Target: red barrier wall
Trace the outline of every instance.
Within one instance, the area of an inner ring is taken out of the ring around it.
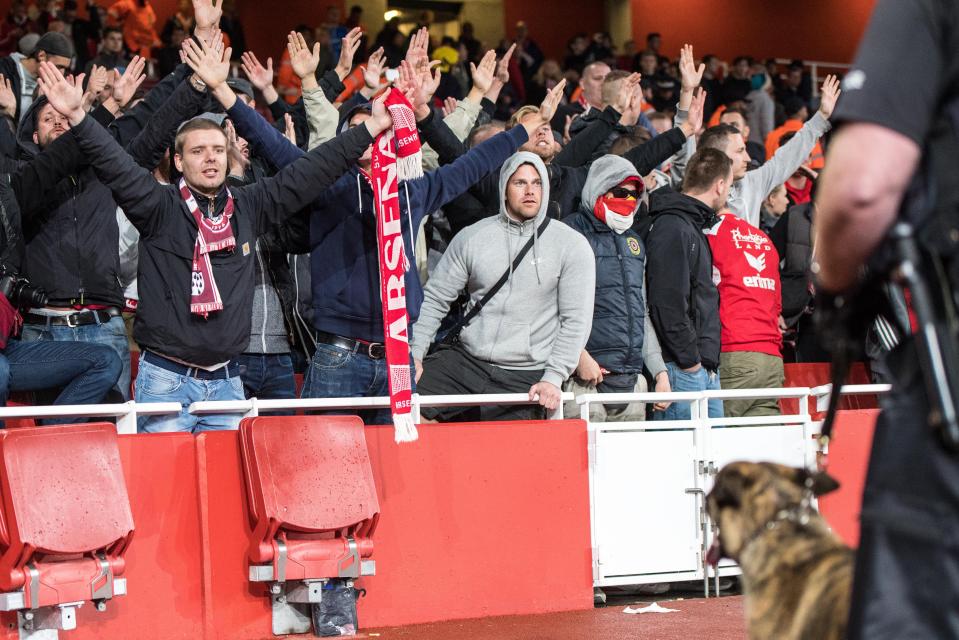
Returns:
[[[834,430],[835,438],[831,444],[827,471],[840,483],[840,489],[819,499],[821,511],[838,535],[850,546],[857,547],[859,539],[859,517],[867,467],[878,410],[863,410],[861,411],[841,411],[837,413],[837,420]]]
[[[422,425],[416,444],[394,445],[392,427],[367,427],[366,432],[381,508],[380,525],[374,536],[377,575],[363,580],[369,596],[359,602],[362,627],[410,624],[438,620],[592,608],[586,431],[583,421],[545,422],[438,425]],[[77,630],[68,633],[71,640],[133,639],[142,640],[255,640],[272,637],[266,587],[249,584],[246,554],[249,526],[237,436],[235,431],[194,436],[179,434],[120,436],[120,451],[137,530],[127,556],[128,595],[113,600],[103,614],[86,605],[79,612]],[[16,636],[5,623],[0,638],[13,640]],[[5,613],[2,623],[14,619]]]

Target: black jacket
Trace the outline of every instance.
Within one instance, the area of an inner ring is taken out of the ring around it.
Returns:
[[[591,245],[596,261],[596,287],[592,327],[585,350],[603,367],[613,373],[641,373],[643,369],[643,350],[646,310],[644,284],[646,252],[637,232],[629,230],[622,234],[615,233],[592,213],[581,209],[573,215],[563,218],[564,222],[584,235]]]
[[[15,194],[11,185],[11,176],[7,174],[0,174],[0,264],[5,269],[10,269],[18,273],[21,267],[23,251],[22,233],[20,227],[20,216]]]
[[[672,191],[655,191],[650,196],[650,211],[652,218],[647,237],[647,271],[648,303],[651,319],[660,341],[664,359],[686,369],[701,363],[706,369],[715,370],[719,367],[720,341],[719,293],[712,279],[712,257],[708,242],[702,230],[710,227],[716,220],[715,211],[694,198]]]
[[[77,304],[98,304],[123,307],[123,293],[119,277],[118,230],[116,219],[117,205],[110,190],[97,179],[72,135],[62,135],[42,153],[32,139],[34,128],[33,113],[47,102],[42,98],[35,101],[21,122],[18,134],[22,166],[14,176],[13,185],[19,199],[26,250],[23,272],[31,281],[48,292],[51,306],[71,306]],[[98,107],[93,116],[104,126],[109,125],[111,134],[127,146],[136,164],[152,169],[159,161],[179,122],[196,112],[205,95],[195,91],[189,83],[181,83],[182,71],[159,83],[131,113],[115,121],[108,111]],[[141,132],[140,122],[147,125]]]
[[[110,136],[88,117],[71,130],[100,180],[110,187],[126,215],[141,233],[138,281],[140,301],[133,335],[142,348],[201,366],[209,366],[231,360],[242,352],[249,342],[254,278],[254,248],[257,238],[269,228],[310,204],[351,165],[373,141],[365,127],[357,127],[320,146],[276,175],[246,187],[232,189],[235,200],[232,228],[236,243],[235,250],[217,252],[211,256],[213,273],[225,308],[204,318],[190,312],[192,263],[197,227],[176,186],[158,184],[149,172],[134,164]]]

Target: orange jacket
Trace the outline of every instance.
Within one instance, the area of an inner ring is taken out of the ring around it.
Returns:
[[[765,142],[766,154],[766,159],[769,160],[773,156],[780,146],[780,138],[785,134],[789,132],[797,132],[802,128],[803,122],[797,119],[790,119],[767,135]],[[812,168],[818,170],[824,168],[824,157],[822,148],[819,142],[817,141],[806,163]]]
[[[132,51],[144,57],[151,57],[151,49],[160,44],[159,38],[156,31],[156,15],[148,0],[143,7],[134,0],[118,0],[109,9],[108,13],[113,23],[122,26],[125,41],[128,48]]]

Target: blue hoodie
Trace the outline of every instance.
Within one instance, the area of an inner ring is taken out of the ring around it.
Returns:
[[[372,188],[355,165],[312,205],[310,236],[314,327],[319,331],[372,342],[383,342],[382,307],[380,301],[376,231]],[[411,266],[415,264],[413,250],[416,233],[424,217],[463,193],[482,178],[502,165],[529,138],[524,127],[514,127],[509,131],[494,136],[451,163],[416,179],[400,182],[399,189],[404,246]],[[261,156],[280,169],[304,153],[247,106],[238,101],[228,112],[239,135],[247,139],[254,153]],[[416,321],[424,297],[416,268],[411,268],[406,272],[405,291],[410,324]]]

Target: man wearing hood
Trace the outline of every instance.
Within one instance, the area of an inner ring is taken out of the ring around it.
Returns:
[[[647,279],[650,317],[660,341],[672,391],[719,390],[720,336],[719,294],[713,279],[713,260],[704,231],[717,223],[717,211],[725,206],[733,180],[732,161],[718,149],[705,148],[696,152],[687,165],[682,192],[659,190],[651,194],[650,205],[651,222],[647,238]],[[655,417],[666,420],[690,419],[689,403],[680,401]],[[709,417],[723,416],[722,401],[709,400]]]
[[[313,324],[318,333],[318,346],[304,380],[302,396],[316,398],[387,396],[388,382],[385,357],[382,305],[379,292],[379,267],[373,193],[369,176],[372,146],[360,157],[341,178],[311,203],[310,232]],[[493,171],[548,121],[560,99],[565,83],[560,83],[546,97],[537,116],[510,130],[492,137],[449,164],[399,184],[401,225],[408,261],[415,265],[415,233],[425,216],[467,191],[469,187]],[[228,94],[222,102],[239,133],[250,141],[252,150],[281,168],[304,153],[267,123],[260,115]],[[405,276],[404,291],[410,323],[416,323],[424,293],[416,269],[408,269]],[[427,106],[430,98],[420,86],[411,102],[420,128],[435,115]],[[353,108],[342,126],[345,132],[362,125],[370,116],[368,107]],[[388,410],[360,413],[370,425],[390,422]],[[418,324],[413,327],[414,336],[419,332]]]
[[[595,269],[593,253],[586,239],[568,226],[556,223],[546,226],[550,186],[546,166],[538,155],[520,151],[505,161],[500,172],[500,213],[466,228],[454,238],[428,283],[411,347],[417,370],[418,390],[421,395],[452,394],[524,393],[550,411],[559,407],[562,386],[576,367],[589,333],[592,318]],[[465,288],[469,296],[467,315],[508,270],[509,276],[504,286],[483,305],[481,311],[461,330],[460,342],[423,360],[450,305]],[[483,407],[479,419],[517,420],[534,418],[543,411],[536,407]],[[463,412],[464,408],[425,408],[420,412],[426,419],[447,421]],[[514,269],[514,259],[532,237],[532,249]]]
[[[596,284],[592,327],[586,347],[580,354],[578,366],[566,389],[575,393],[622,393],[645,392],[647,387],[643,372],[644,364],[656,381],[656,392],[670,392],[669,380],[658,340],[647,312],[645,285],[646,251],[640,236],[631,229],[645,184],[631,163],[619,156],[605,154],[591,165],[582,194],[580,210],[562,221],[586,236],[595,256]],[[593,405],[591,419],[599,422],[645,420],[645,411],[642,402],[625,405]],[[656,409],[664,410],[669,403],[656,404]],[[575,409],[570,407],[570,414],[575,416]]]

